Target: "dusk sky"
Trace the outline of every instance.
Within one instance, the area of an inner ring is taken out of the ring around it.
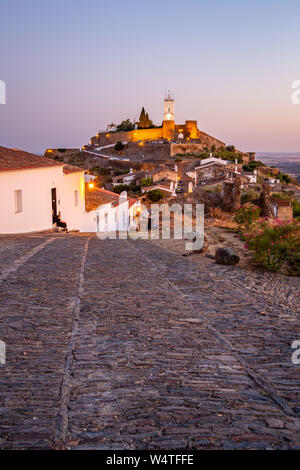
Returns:
[[[177,124],[189,119],[197,120],[200,129],[244,151],[265,151],[300,152],[300,105],[291,104],[291,85],[294,80],[300,80],[300,0],[263,0],[257,1],[225,0],[153,0],[149,2],[131,0],[125,1],[75,0],[0,0],[0,80],[5,81],[7,89],[7,105],[0,105],[0,145],[20,148],[35,152],[43,152],[48,147],[78,147],[88,143],[89,138],[112,121],[118,123],[126,118],[137,119],[143,105],[155,123],[162,123],[163,101],[166,90],[170,89],[175,97],[175,116]]]

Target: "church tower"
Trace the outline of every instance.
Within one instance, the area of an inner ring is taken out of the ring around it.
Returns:
[[[164,100],[164,110],[163,131],[163,138],[168,140],[170,141],[174,138],[175,132],[175,125],[174,104],[174,99],[171,95],[170,91],[169,90]]]
[[[174,99],[171,95],[170,90],[169,90],[164,100],[164,121],[175,121],[174,108]]]

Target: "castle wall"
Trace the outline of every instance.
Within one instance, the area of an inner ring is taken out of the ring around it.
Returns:
[[[172,140],[175,136],[175,121],[163,121],[163,136],[165,139]]]
[[[154,128],[152,129],[141,129],[135,130],[130,132],[130,141],[136,142],[140,140],[155,140],[161,138],[163,138],[163,128]]]
[[[91,145],[103,146],[111,144],[114,144],[119,141],[126,142],[133,142],[164,139],[172,140],[177,137],[179,133],[183,133],[185,138],[196,140],[201,140],[202,148],[206,147],[210,149],[212,145],[215,145],[217,149],[225,146],[225,143],[203,132],[198,130],[197,121],[193,120],[187,120],[184,125],[181,124],[175,125],[175,121],[163,121],[163,126],[158,128],[148,129],[139,129],[128,131],[106,133],[102,132],[91,138]]]
[[[197,121],[192,120],[189,120],[185,121],[185,131],[184,133],[186,138],[197,139],[199,138],[200,131],[198,130],[197,125]]]
[[[142,140],[155,140],[163,137],[163,128],[143,129],[139,129],[130,131],[126,131],[106,133],[99,133],[98,135],[91,138],[91,144],[96,145],[103,146],[111,144],[114,144],[119,141],[124,142],[136,142]]]
[[[145,143],[141,146],[136,142],[128,142],[127,148],[126,146],[125,151],[125,156],[129,157],[134,155],[144,156],[146,159],[148,155],[152,157],[155,156],[163,158],[161,159],[166,159],[170,157],[170,142],[165,142],[162,144],[149,143]]]

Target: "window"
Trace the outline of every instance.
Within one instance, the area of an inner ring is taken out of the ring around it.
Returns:
[[[22,190],[16,190],[14,191],[15,201],[15,213],[18,213],[22,212]]]
[[[75,206],[78,206],[78,190],[76,190],[74,191],[75,201]]]

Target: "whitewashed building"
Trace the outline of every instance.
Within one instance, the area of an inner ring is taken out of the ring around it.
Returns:
[[[94,198],[94,206],[88,205],[91,194],[98,194],[106,191],[95,188],[89,189],[89,184],[85,183],[85,170],[80,168],[40,156],[35,155],[22,151],[0,147],[0,234],[26,233],[49,230],[53,228],[53,215],[60,215],[61,219],[66,222],[69,230],[76,230],[84,232],[96,232],[99,221],[99,215],[101,211],[97,213],[96,209],[104,203],[103,198]],[[110,200],[115,204],[122,201],[121,219],[117,221],[122,230],[129,226],[133,217],[134,206],[136,206],[136,200],[129,198],[127,202],[114,193],[110,193]],[[126,217],[122,214],[127,203],[128,209]],[[109,217],[116,211],[108,210]]]
[[[46,230],[53,227],[53,214],[61,214],[61,219],[66,221],[69,229],[79,229],[82,215],[85,211],[85,195],[84,170],[40,156],[35,155],[22,151],[0,147],[0,233],[4,234],[15,233],[22,233]]]
[[[99,188],[89,189],[87,186],[86,191],[86,209],[87,213],[82,226],[82,231],[89,232],[107,232],[126,231],[130,229],[135,229],[137,225],[137,218],[140,213],[140,202],[135,199],[127,197],[126,190],[119,195],[115,193]]]

